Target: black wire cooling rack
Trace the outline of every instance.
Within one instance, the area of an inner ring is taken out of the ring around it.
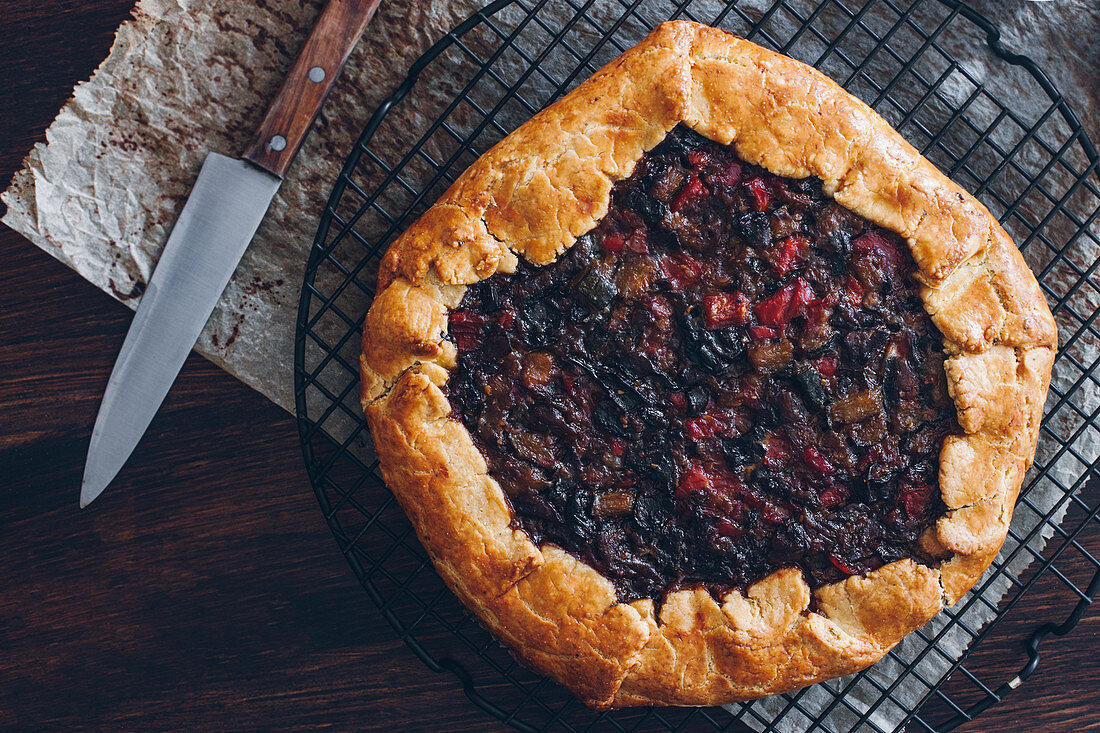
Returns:
[[[1100,190],[1097,153],[1063,98],[1030,59],[1006,51],[994,26],[967,7],[950,0],[790,0],[723,3],[710,0],[498,0],[458,25],[413,65],[407,78],[372,117],[334,185],[309,258],[298,318],[294,365],[298,421],[309,477],[341,551],[393,630],[432,671],[453,673],[477,707],[520,730],[895,730],[948,730],[973,719],[1035,672],[1044,638],[1069,633],[1100,589],[1100,492],[1097,481],[1100,335],[1097,329]],[[940,168],[980,198],[1012,234],[1039,278],[1059,323],[1061,343],[1035,465],[1028,475],[1004,549],[975,590],[868,670],[848,678],[751,705],[706,709],[649,709],[594,713],[563,689],[519,666],[458,602],[438,579],[409,524],[381,480],[358,402],[358,336],[371,299],[378,260],[393,237],[419,216],[472,161],[515,127],[637,41],[661,21],[677,16],[717,26],[812,64],[870,104]],[[1018,672],[1005,678],[1005,655],[1020,657]],[[1043,588],[1047,604],[1036,608],[1034,588]]]

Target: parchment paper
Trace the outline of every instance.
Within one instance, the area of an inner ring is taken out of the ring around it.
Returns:
[[[207,150],[235,154],[241,151],[319,8],[318,2],[227,0],[139,0],[133,21],[122,26],[110,55],[89,82],[81,84],[2,197],[9,207],[3,221],[114,297],[134,308]],[[196,349],[288,410],[292,408],[292,343],[299,284],[319,213],[340,165],[377,103],[391,91],[417,56],[476,7],[476,1],[395,0],[384,4],[355,53],[201,338]],[[1009,44],[1039,59],[1077,109],[1094,137],[1098,137],[1096,68],[1100,66],[1095,38],[1100,30],[1100,9],[1089,0],[1038,3],[989,1],[975,4],[1000,25]],[[1049,426],[1063,440],[1083,431],[1072,452],[1058,453],[1052,440],[1040,440],[1038,462],[1052,466],[1051,475],[1029,493],[1030,506],[1018,505],[1012,529],[1021,538],[1039,526],[1039,513],[1065,504],[1066,493],[1100,455],[1097,428],[1082,425],[1083,418],[1058,414]],[[798,703],[813,716],[830,704],[839,690],[856,710],[879,703],[872,720],[879,730],[893,730],[905,712],[883,699],[881,689],[897,681],[903,664],[924,652],[929,644],[911,635],[858,685],[842,679],[811,688]],[[782,730],[806,730],[810,719],[789,708],[787,696],[753,702],[747,722],[760,727],[779,716]],[[927,681],[936,681],[971,638],[955,628],[917,667]],[[1004,580],[977,589],[986,603],[960,613],[972,629],[985,625],[1008,586]],[[988,73],[989,57],[952,47],[950,52],[968,64],[987,86],[997,88],[998,76]],[[921,698],[928,688],[909,674],[892,694],[909,707]],[[849,730],[856,715],[839,704],[826,718],[831,730]],[[1075,359],[1091,365],[1098,357],[1096,342],[1074,344]],[[1098,404],[1096,384],[1089,380],[1079,398],[1089,415]],[[1022,573],[1032,556],[1024,551],[1008,563],[1012,576]],[[1098,256],[1094,242],[1081,241],[1080,263]],[[1069,389],[1078,374],[1055,374],[1055,389]],[[1037,552],[1051,531],[1047,526],[1027,542]],[[942,614],[925,629],[933,635],[950,620]],[[1095,295],[1088,291],[1078,310],[1096,309]],[[1019,97],[1021,109],[1048,102]],[[1019,543],[1009,538],[1001,557],[1007,558]],[[1014,99],[1012,89],[997,89],[998,96]],[[446,91],[447,79],[428,80]],[[766,2],[751,0],[744,5],[763,6]]]

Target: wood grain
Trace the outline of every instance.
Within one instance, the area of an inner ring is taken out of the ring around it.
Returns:
[[[192,357],[132,459],[113,486],[87,511],[76,508],[80,477],[95,412],[131,314],[7,228],[0,228],[0,509],[0,730],[224,729],[506,730],[467,701],[453,676],[432,674],[398,641],[366,597],[335,547],[304,475],[294,422],[289,416],[202,359]],[[106,54],[114,29],[129,10],[130,0],[9,0],[0,19],[0,108],[5,134],[0,141],[0,184],[4,185],[77,82],[85,78]],[[963,731],[1074,731],[1100,728],[1094,690],[1100,688],[1100,614],[1090,613],[1069,638],[1047,640],[1038,675]],[[1021,633],[1066,607],[1067,592],[1051,578],[973,656],[972,663],[990,683],[1002,681],[1023,664]],[[1077,581],[1090,569],[1069,556],[1062,568]],[[421,639],[429,647],[447,640]]]
[[[380,0],[328,0],[316,21],[277,94],[268,108],[263,119],[243,157],[277,176],[284,176],[351,53],[378,8]],[[310,77],[314,70],[320,70],[319,78]],[[274,139],[281,139],[281,145],[273,146]]]

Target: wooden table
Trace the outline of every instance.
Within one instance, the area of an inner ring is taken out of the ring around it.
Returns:
[[[375,611],[336,549],[304,475],[295,424],[289,415],[199,357],[191,357],[147,435],[111,489],[87,511],[76,508],[83,462],[98,403],[132,314],[7,228],[0,230],[0,728],[64,730],[74,728],[271,728],[328,726],[377,730],[505,730],[466,700],[453,677],[433,675],[397,640]],[[115,28],[130,10],[131,0],[7,0],[0,16],[0,186],[6,184],[77,82],[87,77],[107,52]],[[1080,730],[1100,726],[1100,613],[1091,613],[1068,639],[1045,642],[1040,674],[965,730]],[[980,653],[991,680],[1002,681],[1021,665],[1020,630],[1034,626],[1034,619],[1020,619]],[[1066,596],[1053,583],[1038,590],[1037,600],[1062,609]]]

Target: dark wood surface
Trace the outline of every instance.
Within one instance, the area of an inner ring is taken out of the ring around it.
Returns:
[[[336,727],[378,730],[505,730],[468,702],[453,677],[432,674],[397,640],[372,606],[339,554],[321,516],[305,476],[293,418],[197,356],[191,358],[135,455],[111,488],[87,511],[76,508],[83,461],[98,403],[131,313],[10,230],[0,227],[0,728],[62,730],[76,728],[187,729]],[[0,16],[0,182],[4,187],[32,144],[36,143],[75,83],[86,78],[108,51],[114,29],[130,10],[130,0],[7,0]],[[1081,731],[1100,726],[1100,613],[1089,613],[1070,638],[1045,642],[1039,674],[964,730]],[[1059,582],[1044,582],[972,662],[992,684],[1004,680],[1023,663],[1020,636],[1040,619],[1060,618],[1068,597]],[[1080,580],[1089,569],[1068,559],[1063,569]]]

